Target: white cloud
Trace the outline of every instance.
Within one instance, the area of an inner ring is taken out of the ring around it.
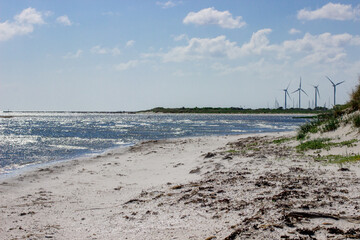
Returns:
[[[174,41],[188,40],[186,41],[190,40],[189,39],[187,35],[185,34],[180,34],[182,35],[174,36],[173,37]]]
[[[74,59],[78,58],[82,55],[83,51],[80,49],[75,52],[76,53],[69,52],[64,56],[62,57],[65,59]]]
[[[240,48],[236,42],[232,42],[226,39],[226,37],[222,35],[214,38],[193,38],[188,41],[188,45],[184,46],[179,46],[172,49],[168,52],[162,55],[164,62],[180,62],[188,60],[195,60],[213,58],[227,58],[232,59],[251,54],[260,54],[266,50],[271,50],[272,46],[269,46],[269,41],[266,36],[268,34],[271,32],[271,29],[261,29],[253,34],[249,42],[243,44]]]
[[[130,60],[130,61],[123,63],[121,63],[115,66],[115,69],[119,71],[124,71],[129,69],[132,68],[136,67],[139,63],[139,61],[137,60]]]
[[[349,20],[354,20],[358,17],[360,16],[360,11],[359,7],[355,8],[354,9],[351,5],[347,5],[338,3],[329,3],[316,10],[312,11],[305,9],[300,10],[297,15],[297,18],[301,20],[308,20],[323,19],[342,20],[340,21]]]
[[[244,54],[252,54],[250,53],[260,54],[265,50],[269,50],[269,41],[267,37],[268,34],[272,32],[272,30],[270,29],[262,29],[252,34],[252,36],[249,42],[242,45],[241,49],[241,53]]]
[[[120,55],[121,54],[121,50],[119,48],[115,47],[111,49],[110,48],[110,53],[114,56]]]
[[[330,33],[326,33],[315,35],[307,33],[301,38],[285,41],[279,44],[271,44],[267,36],[273,30],[269,29],[262,29],[253,33],[249,41],[239,45],[235,42],[231,42],[224,36],[220,36],[213,38],[193,38],[188,41],[187,45],[174,47],[165,53],[155,53],[142,56],[146,57],[161,57],[164,62],[178,62],[198,60],[219,59],[240,59],[246,56],[256,56],[261,58],[270,59],[273,61],[291,61],[300,63],[302,65],[308,65],[316,63],[324,64],[329,63],[333,63],[341,61],[347,56],[347,48],[350,46],[360,46],[360,36],[355,36],[347,33],[334,35]]]
[[[194,60],[207,58],[222,57],[234,58],[240,50],[240,48],[236,46],[236,42],[231,42],[227,40],[225,36],[219,36],[214,38],[194,38],[190,39],[187,46],[182,46],[176,47],[171,50],[167,53],[163,55],[164,62],[181,62],[187,60]]]
[[[127,40],[126,47],[132,47],[135,43],[135,41],[133,40],[129,40],[128,42]]]
[[[333,35],[330,33],[325,33],[318,35],[311,35],[310,33],[306,33],[303,38],[289,41],[284,41],[278,48],[279,52],[284,54],[289,55],[293,53],[297,53],[306,56],[301,60],[304,64],[321,63],[325,63],[334,62],[344,58],[346,55],[345,47],[348,45],[360,45],[360,36],[354,36],[346,33],[342,34]]]
[[[160,6],[164,9],[175,7],[175,6],[179,4],[177,3],[176,3],[173,1],[170,0],[166,2],[161,2],[157,1],[156,4]]]
[[[35,9],[30,7],[26,9],[25,9],[19,14],[15,16],[14,17],[14,21],[12,22],[8,21],[2,22],[0,22],[0,41],[5,41],[10,39],[15,36],[20,35],[25,35],[30,33],[34,31],[34,25],[40,25],[45,23],[42,17],[42,14]]]
[[[42,14],[35,9],[30,7],[26,9],[25,9],[19,14],[14,17],[14,18],[16,21],[16,22],[24,24],[43,24],[45,23],[42,17]]]
[[[289,31],[289,34],[293,34],[292,35],[301,33],[301,31],[297,29],[293,28],[292,27]]]
[[[213,8],[209,8],[203,9],[198,12],[191,12],[184,18],[183,22],[184,24],[188,24],[192,23],[198,25],[210,25],[208,24],[218,25],[223,28],[227,28],[231,29],[240,28],[246,25],[247,24],[243,21],[241,16],[239,16],[234,19],[229,11],[222,11],[224,12],[219,11],[212,7]]]
[[[73,24],[70,20],[67,15],[65,15],[58,17],[56,20],[57,22],[66,26],[71,26]]]
[[[236,72],[254,72],[252,73],[259,72],[258,69],[263,69],[265,64],[266,63],[264,58],[261,58],[260,60],[253,62],[247,62],[246,64],[242,65],[235,66],[235,67],[227,65],[221,64],[223,63],[218,63],[218,62],[211,65],[211,67],[212,69],[222,73],[223,74],[230,74]]]
[[[121,54],[121,50],[117,47],[111,48],[100,47],[102,46],[98,45],[93,47],[92,47],[90,51],[95,54],[110,54],[114,56],[120,55]]]

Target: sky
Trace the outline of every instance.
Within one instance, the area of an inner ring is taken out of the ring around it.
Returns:
[[[273,108],[276,100],[284,108],[284,89],[289,87],[288,107],[298,107],[298,93],[291,93],[298,90],[301,78],[302,88],[307,94],[301,93],[301,107],[314,107],[314,85],[319,85],[318,106],[333,107],[333,88],[326,75],[335,83],[346,81],[336,88],[336,104],[347,102],[352,91],[358,83],[360,71],[360,1],[266,0],[153,0],[91,0],[0,0],[0,110],[116,111],[133,111],[161,107],[214,107]]]

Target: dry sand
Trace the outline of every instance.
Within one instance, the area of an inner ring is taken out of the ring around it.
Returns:
[[[294,136],[294,132],[266,134],[176,139],[145,142],[126,149],[120,149],[89,159],[74,160],[32,170],[11,178],[0,181],[0,239],[7,239],[331,239],[360,238],[360,167],[358,163],[340,166],[315,162],[311,156],[300,154],[294,150],[295,140],[279,144],[273,143],[274,139]],[[354,145],[351,151],[356,152],[358,146]]]

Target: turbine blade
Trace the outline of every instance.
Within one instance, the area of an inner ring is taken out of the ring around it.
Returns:
[[[290,99],[291,99],[291,98],[290,94],[286,91],[287,94]]]
[[[327,76],[325,77],[331,82],[333,86],[335,86],[334,82]]]
[[[346,81],[343,81],[338,83],[335,85],[337,86],[345,82]]]
[[[316,87],[317,93],[320,99],[320,93],[318,89],[318,87],[317,89]]]
[[[300,91],[300,89],[298,89],[293,92],[291,93],[294,93],[298,91]]]
[[[291,81],[290,81],[286,89],[287,90],[289,88]]]
[[[308,96],[308,94],[302,89],[300,90]]]

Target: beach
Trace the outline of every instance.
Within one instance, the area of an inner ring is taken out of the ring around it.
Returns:
[[[112,150],[97,156],[52,164],[40,167],[0,180],[0,239],[312,239],[327,239],[360,238],[360,209],[360,166],[358,162],[347,165],[326,164],[314,160],[311,156],[295,151],[296,140],[275,142],[279,139],[292,139],[296,132],[272,133],[184,138],[150,141],[145,141],[131,147]],[[332,149],[333,152],[356,152],[359,147],[355,146],[346,148]]]

